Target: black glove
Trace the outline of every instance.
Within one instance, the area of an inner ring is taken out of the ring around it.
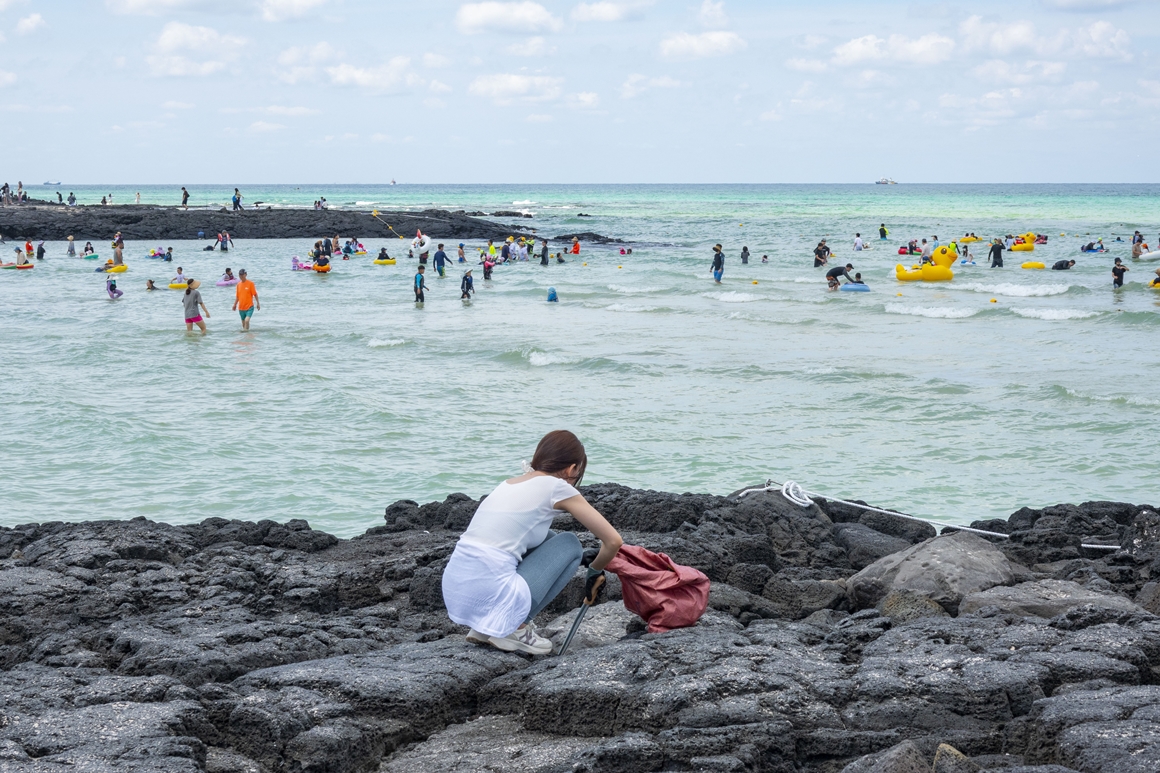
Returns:
[[[588,548],[583,551],[581,565],[588,568],[598,555],[599,553],[599,548]]]
[[[606,580],[605,573],[601,570],[595,570],[589,569],[585,585],[583,604],[590,606],[594,605],[597,601],[606,584]]]

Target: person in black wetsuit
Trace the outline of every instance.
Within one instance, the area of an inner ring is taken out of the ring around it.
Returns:
[[[839,266],[829,269],[826,273],[827,280],[834,280],[836,283],[840,278],[844,278],[849,282],[855,282],[848,272],[854,268],[852,264],[848,263],[843,267]]]
[[[887,238],[888,232],[883,222],[880,226],[879,231],[880,240],[886,240]]]
[[[1124,266],[1120,258],[1115,258],[1115,263],[1112,269],[1113,279],[1113,287],[1116,289],[1122,288],[1124,280],[1124,274],[1129,271],[1128,267]]]
[[[1002,243],[999,239],[994,239],[989,252],[989,258],[991,261],[990,267],[1003,267],[1003,256],[1004,248]]]
[[[549,265],[549,249],[547,239],[541,241],[541,256],[540,265],[545,266]]]
[[[818,244],[814,251],[814,267],[825,266],[827,262],[830,251],[826,244],[826,240],[822,239]]]
[[[1061,260],[1054,263],[1051,270],[1068,270],[1074,266],[1076,262],[1075,260]]]
[[[714,254],[711,268],[715,283],[720,284],[723,276],[724,264],[724,260],[721,243],[713,247]]]
[[[743,249],[741,255],[741,264],[748,264],[749,262],[750,253],[747,246],[743,246]]]

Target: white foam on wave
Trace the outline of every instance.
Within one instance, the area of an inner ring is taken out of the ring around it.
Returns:
[[[817,284],[823,282],[823,279],[816,277],[790,277],[786,278],[776,278],[765,280],[777,283]]]
[[[967,283],[961,284],[953,284],[951,289],[963,289],[975,292],[1013,297],[1044,297],[1064,294],[1070,289],[1071,285],[1021,285],[1009,283],[1004,283],[993,285],[981,283]]]
[[[648,312],[657,310],[661,307],[656,306],[623,304],[619,303],[615,303],[605,307],[606,310],[620,312]]]
[[[727,303],[745,303],[763,300],[763,296],[748,293],[733,291],[725,291],[723,292],[714,292],[702,293],[702,297],[704,297]]]
[[[1022,317],[1053,321],[1062,320],[1085,319],[1098,316],[1103,312],[1082,310],[1062,309],[1016,308],[1010,310],[1015,314]]]
[[[521,200],[519,201],[513,201],[511,206],[529,205],[533,205],[537,202],[530,200]]]
[[[354,206],[372,206],[378,203],[375,201],[356,201]]]
[[[971,317],[978,313],[978,309],[943,307],[927,307],[908,305],[897,303],[887,303],[884,310],[889,313],[925,317],[929,318],[956,319]]]
[[[1069,388],[1065,388],[1065,392],[1070,396],[1082,399],[1091,400],[1101,402],[1110,402],[1123,403],[1132,405],[1151,406],[1155,406],[1160,405],[1160,400],[1158,400],[1130,395],[1092,395],[1083,393]]]
[[[525,352],[525,357],[531,366],[540,367],[561,364],[573,364],[579,362],[580,358],[575,356],[557,352],[553,353],[535,351]]]
[[[625,294],[642,294],[658,292],[664,289],[659,287],[633,287],[611,284],[607,285],[608,289],[614,292]]]
[[[405,343],[405,339],[400,338],[396,339],[383,339],[373,338],[367,341],[367,346],[371,348],[384,348],[398,346]]]

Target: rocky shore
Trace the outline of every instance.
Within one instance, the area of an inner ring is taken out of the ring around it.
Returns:
[[[435,209],[416,212],[380,212],[376,218],[368,211],[329,209],[325,210],[252,208],[242,211],[196,209],[135,205],[67,207],[44,202],[17,206],[0,207],[0,233],[7,239],[62,240],[71,235],[80,243],[108,241],[118,230],[126,239],[154,241],[197,239],[199,231],[211,239],[224,229],[235,239],[304,238],[316,239],[337,234],[346,237],[395,239],[398,234],[409,240],[420,229],[438,239],[502,240],[511,235],[546,237],[556,241],[570,241],[574,233],[550,235],[538,233],[532,220],[516,212],[495,212],[491,216],[513,220],[510,225],[480,218],[487,214]],[[587,232],[582,240],[589,243],[606,243],[618,241]]]
[[[386,509],[385,522],[353,540],[340,540],[298,522],[208,520],[174,527],[147,521],[30,524],[0,531],[0,770],[18,773],[65,771],[279,772],[416,771],[751,771],[844,773],[1155,773],[1160,767],[1160,517],[1151,506],[1098,502],[1017,511],[1010,518],[976,525],[1009,538],[983,538],[823,501],[802,510],[772,491],[732,497],[659,493],[601,483],[583,491],[627,539],[701,569],[713,580],[709,610],[696,627],[653,636],[623,608],[615,580],[565,657],[531,658],[467,644],[441,608],[441,569],[479,502],[458,493],[436,503],[397,502]],[[579,601],[579,577],[538,621],[559,640]],[[1083,543],[1117,544],[1115,551],[1088,551]]]

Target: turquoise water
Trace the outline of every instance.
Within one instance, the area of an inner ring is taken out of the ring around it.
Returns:
[[[8,475],[0,479],[0,523],[138,517],[185,523],[210,516],[309,520],[315,527],[350,536],[380,522],[384,505],[403,497],[425,502],[459,490],[478,497],[520,466],[544,430],[568,426],[585,439],[591,458],[588,479],[674,491],[726,492],[768,478],[794,478],[811,490],[869,501],[953,522],[1005,515],[1022,506],[1091,499],[1154,501],[1157,334],[1160,330],[1160,293],[1144,287],[1157,263],[1132,262],[1125,243],[1106,255],[1079,255],[1080,242],[1140,230],[1155,244],[1158,186],[397,186],[241,187],[247,199],[299,207],[324,194],[333,206],[526,210],[541,234],[593,231],[631,241],[634,255],[587,244],[579,262],[501,266],[469,306],[459,301],[459,266],[445,280],[431,276],[425,309],[410,303],[411,266],[373,266],[367,257],[339,263],[328,277],[289,272],[290,255],[305,253],[309,240],[240,241],[229,255],[202,252],[197,241],[173,241],[174,265],[143,259],[152,244],[128,243],[122,300],[110,302],[92,262],[64,257],[64,243],[48,243],[48,259],[29,272],[0,271],[0,353],[8,394],[0,419]],[[1072,272],[1023,271],[1011,254],[1004,270],[964,266],[949,285],[900,284],[893,277],[897,244],[908,238],[1027,231],[1051,234],[1036,260],[1078,259]],[[210,335],[186,335],[177,292],[144,292],[145,279],[168,280],[178,264],[205,283]],[[808,252],[826,235],[873,287],[868,294],[829,293]],[[249,268],[264,304],[246,335],[231,310],[232,290],[212,286],[224,266]],[[62,188],[88,201],[112,191],[118,204],[140,189],[144,203],[174,203],[179,187]],[[872,233],[885,220],[892,240],[858,256],[848,250],[854,232]],[[726,283],[716,287],[709,278],[710,246],[720,240],[727,250]],[[1113,293],[1108,269],[1117,255],[1130,264],[1129,285]],[[191,189],[195,201],[225,202],[233,186]],[[366,246],[405,255],[401,242],[369,240]],[[747,267],[737,259],[743,243],[755,256]],[[560,304],[543,302],[549,285],[560,293]]]

